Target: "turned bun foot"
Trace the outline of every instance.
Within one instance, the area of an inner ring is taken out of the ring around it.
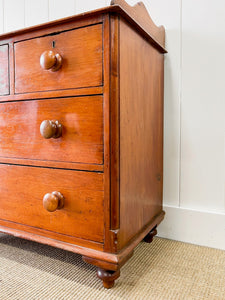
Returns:
[[[153,237],[157,234],[157,230],[156,227],[154,228],[147,234],[143,240],[143,241],[147,243],[151,243],[153,241]]]
[[[120,276],[120,272],[119,268],[117,271],[109,271],[102,269],[98,268],[97,270],[97,274],[98,278],[102,280],[103,284],[104,287],[108,289],[112,288],[114,285],[115,280]]]

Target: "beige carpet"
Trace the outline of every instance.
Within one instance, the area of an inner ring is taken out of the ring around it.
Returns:
[[[214,300],[225,299],[225,252],[218,250],[157,238],[151,244],[141,243],[137,248],[133,256],[121,271],[121,275],[113,289],[109,290],[104,289],[99,279],[97,279],[95,267],[86,264],[81,260],[81,256],[58,249],[5,235],[0,234],[0,300],[29,300],[86,299],[141,299],[160,299],[164,300],[171,299],[207,299]]]

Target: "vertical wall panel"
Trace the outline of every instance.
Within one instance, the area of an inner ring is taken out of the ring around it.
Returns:
[[[30,26],[46,22],[48,21],[48,1],[44,0],[25,0],[25,26]]]
[[[24,0],[5,0],[4,3],[4,31],[6,32],[22,28],[25,26],[25,22],[24,11],[25,11],[24,6]]]
[[[201,0],[197,1],[191,0],[183,0],[183,21],[182,44],[182,54],[183,58],[182,65],[182,112],[181,116],[182,122],[182,137],[181,144],[182,148],[181,173],[181,203],[182,207],[215,211],[213,210],[224,211],[224,198],[225,166],[224,154],[225,152],[225,88],[224,79],[225,59],[224,55],[225,51],[225,20],[224,16],[225,8],[225,4],[224,0],[209,1]]]
[[[61,18],[73,15],[75,14],[75,0],[49,0],[49,20],[52,20]]]
[[[3,5],[3,0],[0,0],[0,34],[3,33],[4,29],[3,24],[4,24],[4,20]]]
[[[181,0],[175,0],[171,1],[165,0],[145,0],[143,1],[153,20],[158,26],[163,24],[166,30],[166,48],[168,52],[165,56],[165,81],[164,104],[164,204],[178,206],[179,204],[179,185],[180,151],[180,72],[181,74],[180,65],[180,38],[181,30],[180,26],[181,10]]]
[[[93,10],[98,8],[103,7],[106,5],[106,1],[104,0],[94,0],[96,1],[90,0],[77,0],[76,7],[76,13],[79,13],[84,12],[89,10]]]

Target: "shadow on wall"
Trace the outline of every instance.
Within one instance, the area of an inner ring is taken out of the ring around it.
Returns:
[[[164,204],[178,204],[179,200],[179,191],[178,187],[179,181],[179,171],[180,129],[180,45],[177,40],[177,36],[179,36],[179,32],[176,30],[166,30],[166,48],[168,52],[165,56],[164,65],[165,69],[164,82],[164,173],[163,186]],[[177,42],[172,44],[171,41],[175,41]]]

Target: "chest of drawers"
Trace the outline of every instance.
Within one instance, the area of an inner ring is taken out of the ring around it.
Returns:
[[[6,34],[0,35],[0,231],[5,233],[68,250],[82,255],[83,260],[98,267],[97,274],[105,287],[110,288],[119,276],[121,266],[129,259],[138,243],[143,240],[150,243],[156,232],[156,228],[165,215],[162,208],[163,150],[163,94],[164,28],[155,26],[141,2],[132,8],[123,0],[116,0],[109,7]]]

